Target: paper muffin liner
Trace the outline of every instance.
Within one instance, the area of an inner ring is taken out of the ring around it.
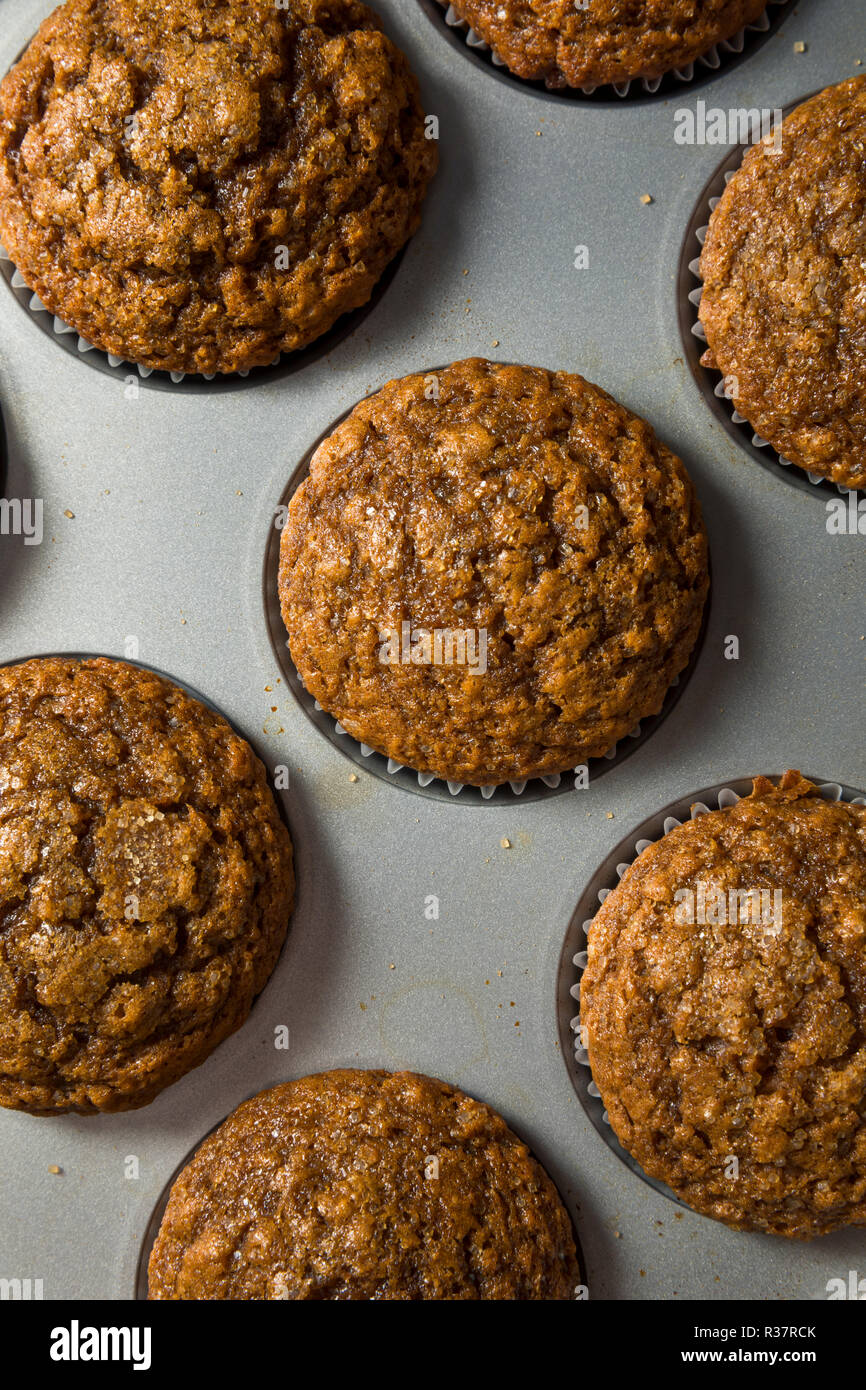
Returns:
[[[824,475],[808,471],[788,460],[756,432],[747,419],[737,410],[726,389],[724,376],[719,370],[702,365],[700,359],[707,346],[706,334],[699,318],[699,308],[703,292],[700,264],[701,253],[708,233],[710,220],[728,184],[740,168],[750,146],[737,146],[728,153],[711,177],[703,190],[690,220],[681,250],[678,283],[680,328],[688,362],[705,399],[727,433],[759,463],[771,472],[811,495],[847,496],[856,490],[833,481]],[[783,109],[784,119],[809,97],[804,97]]]
[[[588,1053],[581,1039],[580,998],[582,977],[587,965],[587,945],[596,912],[635,861],[648,848],[691,819],[732,806],[752,793],[754,777],[744,777],[713,785],[669,804],[636,827],[613,849],[594,874],[578,901],[567,931],[559,963],[557,986],[557,1019],[561,1051],[570,1079],[588,1119],[609,1149],[638,1177],[682,1208],[692,1210],[667,1185],[647,1174],[615,1136],[601,1093],[592,1076]],[[806,775],[828,801],[866,805],[866,793],[856,788]],[[778,783],[778,774],[771,779]]]
[[[583,86],[579,88],[552,88],[543,81],[523,78],[509,70],[504,60],[456,11],[449,0],[420,0],[423,9],[439,28],[444,30],[460,48],[496,75],[539,95],[552,99],[609,101],[638,100],[667,95],[679,87],[706,80],[720,71],[729,69],[752,54],[782,22],[793,7],[793,0],[768,0],[764,12],[728,39],[719,41],[694,60],[682,67],[673,69],[657,78],[632,79],[625,82]]]
[[[705,639],[710,614],[712,583],[706,600],[701,627],[686,668],[671,682],[659,713],[645,717],[603,755],[568,770],[529,779],[476,786],[442,778],[406,766],[355,739],[307,690],[292,659],[280,609],[278,586],[281,531],[274,522],[308,474],[310,464],[319,447],[355,409],[354,404],[327,427],[303,457],[274,509],[265,551],[262,582],[265,617],[270,640],[280,671],[302,710],[333,747],[359,767],[390,784],[435,800],[465,804],[498,804],[519,800],[524,804],[570,792],[586,792],[581,769],[587,766],[589,789],[603,775],[629,758],[660,726],[673,711],[696,668]],[[432,373],[444,370],[443,366],[426,369]]]
[[[37,327],[50,339],[72,356],[116,380],[126,388],[131,384],[163,390],[189,392],[233,391],[285,378],[311,365],[330,352],[355,331],[384,295],[399,267],[405,247],[390,261],[365,304],[341,316],[332,328],[304,348],[278,355],[270,365],[241,370],[230,374],[215,373],[201,374],[166,371],[143,366],[128,359],[107,353],[91,344],[61,318],[49,311],[29,286],[0,242],[0,274],[18,303]]]

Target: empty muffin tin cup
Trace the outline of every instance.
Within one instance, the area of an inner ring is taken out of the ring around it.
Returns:
[[[592,1076],[587,1050],[581,1040],[579,1011],[581,979],[586,968],[588,939],[596,912],[634,862],[647,848],[681,825],[711,811],[728,808],[752,792],[754,777],[744,777],[709,786],[671,803],[641,823],[619,842],[603,861],[583,891],[568,926],[558,968],[556,1007],[560,1050],[571,1081],[588,1120],[610,1150],[640,1179],[684,1209],[690,1209],[667,1185],[648,1175],[615,1137],[602,1096]],[[866,805],[865,793],[846,785],[808,776],[827,800]]]
[[[388,265],[374,288],[369,301],[357,309],[341,316],[332,328],[304,348],[278,355],[271,364],[227,374],[196,374],[153,369],[105,352],[91,344],[58,316],[51,313],[27,284],[0,242],[0,274],[17,302],[37,328],[72,357],[115,379],[123,388],[136,390],[141,386],[152,389],[193,393],[228,392],[273,382],[295,374],[326,356],[355,331],[378,303],[394,278],[405,250],[401,249]]]
[[[765,469],[812,496],[846,496],[855,491],[820,474],[808,472],[781,456],[772,445],[762,438],[736,409],[719,370],[703,366],[700,360],[707,346],[706,334],[699,318],[699,308],[703,291],[700,270],[700,260],[711,217],[729,183],[739,169],[750,146],[738,145],[729,151],[705,185],[690,219],[681,248],[678,281],[678,312],[681,336],[687,361],[701,393],[718,421],[732,439]],[[805,96],[782,110],[783,119],[810,97]]]
[[[478,787],[438,778],[433,774],[410,769],[353,738],[307,690],[291,658],[287,635],[280,609],[278,586],[281,521],[295,492],[307,476],[312,459],[321,444],[354,411],[354,404],[328,427],[305,454],[281,496],[271,518],[263,568],[263,598],[267,628],[280,671],[302,710],[333,747],[364,771],[389,784],[432,799],[466,805],[498,805],[519,800],[523,804],[576,791],[584,791],[608,771],[625,761],[653,734],[674,710],[698,663],[708,625],[712,587],[706,601],[701,628],[686,667],[668,688],[660,713],[643,718],[632,730],[602,756],[588,759],[586,777],[579,768],[522,781],[514,781]],[[436,366],[428,372],[445,370]]]
[[[471,27],[456,11],[449,0],[420,0],[421,6],[436,26],[456,48],[495,76],[531,93],[553,100],[572,100],[617,104],[624,101],[639,102],[665,97],[686,86],[694,87],[733,67],[756,52],[780,25],[793,8],[793,0],[768,0],[764,12],[728,39],[717,42],[696,59],[657,78],[645,78],[593,86],[554,88],[542,81],[523,78],[510,71],[503,60]]]

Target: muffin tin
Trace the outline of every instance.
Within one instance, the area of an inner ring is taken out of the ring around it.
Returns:
[[[690,789],[723,782],[728,773],[816,767],[852,786],[866,786],[862,727],[864,627],[863,537],[828,535],[818,489],[786,485],[781,470],[758,467],[697,390],[680,341],[678,283],[682,242],[701,191],[719,165],[719,148],[676,146],[673,112],[699,95],[685,84],[648,100],[547,99],[479,71],[415,5],[374,0],[420,77],[427,110],[440,116],[441,165],[421,225],[389,289],[361,325],[285,382],[264,378],[255,390],[125,391],[122,375],[90,370],[48,338],[7,294],[0,294],[0,394],[11,441],[7,494],[44,499],[45,541],[37,548],[1,538],[0,662],[33,650],[122,650],[135,636],[142,660],[201,690],[254,742],[269,768],[289,767],[288,809],[297,856],[299,898],[282,959],[248,1022],[204,1064],[137,1113],[46,1120],[0,1111],[4,1200],[0,1223],[0,1276],[42,1278],[45,1298],[132,1298],[142,1240],[162,1190],[184,1154],[245,1096],[286,1078],[338,1065],[412,1067],[449,1080],[500,1110],[551,1173],[577,1221],[592,1299],[825,1299],[828,1281],[864,1264],[864,1233],[851,1230],[807,1245],[739,1234],[681,1209],[633,1175],[599,1138],[563,1067],[553,997],[564,933],[587,884],[624,834]],[[359,399],[394,376],[472,354],[578,371],[646,418],[684,460],[703,501],[713,557],[713,601],[703,653],[676,709],[648,740],[584,791],[535,801],[420,800],[340,756],[300,708],[274,655],[262,610],[261,571],[273,507],[311,442]],[[783,107],[854,72],[866,53],[866,13],[856,0],[800,0],[749,58],[701,79],[700,99],[721,107]],[[17,0],[0,34],[0,68],[6,69],[51,6],[51,0]],[[274,1027],[289,1025],[290,1051],[274,1049]],[[574,269],[575,245],[589,247],[590,270]],[[724,659],[725,638],[739,637],[739,661]]]

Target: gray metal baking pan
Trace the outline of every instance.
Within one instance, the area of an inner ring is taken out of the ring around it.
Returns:
[[[852,1230],[807,1245],[739,1234],[678,1208],[638,1179],[599,1139],[576,1097],[561,1057],[553,992],[564,935],[584,887],[625,832],[689,790],[744,773],[803,766],[861,788],[866,782],[862,727],[866,635],[863,537],[828,532],[823,499],[787,485],[748,456],[706,405],[684,358],[678,323],[678,255],[696,201],[725,151],[674,143],[675,111],[693,100],[686,88],[641,104],[547,101],[479,70],[439,34],[418,3],[375,1],[420,76],[427,110],[440,116],[441,165],[421,226],[389,288],[360,326],[321,359],[288,377],[231,391],[151,392],[86,368],[49,339],[0,285],[0,397],[10,445],[7,494],[44,501],[43,543],[0,536],[0,661],[38,650],[82,649],[134,655],[202,691],[276,763],[291,768],[286,802],[298,856],[299,899],[286,949],[248,1024],[201,1066],[143,1110],[120,1116],[45,1118],[0,1112],[0,1277],[41,1278],[44,1298],[132,1299],[142,1239],[165,1180],[207,1130],[253,1090],[332,1065],[410,1067],[444,1077],[500,1109],[549,1168],[577,1220],[593,1299],[826,1299],[828,1280],[866,1269],[866,1234]],[[582,372],[649,420],[686,462],[703,501],[714,562],[713,608],[701,661],[672,715],[631,757],[587,789],[530,804],[468,806],[413,797],[349,764],[309,722],[284,683],[272,652],[261,603],[262,550],[274,504],[305,450],[347,407],[394,375],[476,353]],[[722,108],[779,107],[857,72],[866,58],[866,10],[858,0],[801,0],[756,53],[700,84],[700,99]],[[0,0],[0,68],[6,68],[50,8],[50,0]],[[290,1051],[274,1050],[274,1028],[289,1026]]]

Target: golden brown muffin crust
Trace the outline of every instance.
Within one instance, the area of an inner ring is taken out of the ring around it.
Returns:
[[[572,0],[452,0],[453,7],[490,46],[514,73],[527,79],[544,80],[550,88],[618,83],[642,77],[655,78],[691,62],[721,40],[729,38],[762,13],[768,0],[594,0],[581,10]]]
[[[163,1088],[203,1061],[217,1044],[241,1025],[273,969],[286,933],[294,889],[291,844],[256,756],[225,720],[156,674],[103,658],[85,660],[57,656],[0,669],[0,1105],[43,1114],[123,1110],[146,1104]]]
[[[263,1092],[241,1105],[203,1144],[175,1182],[149,1262],[150,1299],[426,1300],[573,1299],[580,1276],[570,1220],[549,1177],[496,1112],[440,1081],[408,1072],[341,1070],[312,1076]]]
[[[437,159],[436,142],[426,139],[416,80],[372,12],[355,0],[291,0],[282,8],[260,0],[69,0],[45,21],[21,60],[0,85],[0,236],[20,272],[45,305],[98,347],[152,368],[200,373],[230,372],[270,363],[278,353],[301,348],[330,328],[340,315],[365,303],[385,267],[419,225],[421,204]]]
[[[605,753],[643,717],[658,712],[673,678],[686,666],[698,634],[708,585],[706,538],[696,497],[684,468],[647,425],[579,376],[470,359],[434,373],[395,380],[357,407],[320,447],[291,503],[281,542],[279,593],[293,660],[309,692],[352,736],[411,768],[477,786],[559,772]],[[423,630],[454,631],[487,635],[486,673],[463,664],[408,664],[383,661],[381,634],[400,630],[404,620]]]
[[[694,1209],[738,1228],[806,1239],[866,1218],[866,806],[826,801],[798,772],[788,772],[777,788],[764,777],[755,778],[753,794],[732,807],[687,821],[641,854],[603,904],[589,929],[588,966],[581,985],[581,1014],[593,1074],[617,1137],[648,1174],[666,1183]],[[705,892],[762,889],[782,892],[780,931],[766,921],[744,922],[742,910],[690,912],[693,922],[681,921],[679,890],[697,892],[701,883]]]
[[[866,488],[866,158],[866,76],[829,88],[796,109],[783,123],[780,153],[761,143],[749,151],[713,213],[699,268],[704,284],[699,311],[709,346],[702,361],[728,378],[733,403],[755,430],[789,461],[846,487]]]

